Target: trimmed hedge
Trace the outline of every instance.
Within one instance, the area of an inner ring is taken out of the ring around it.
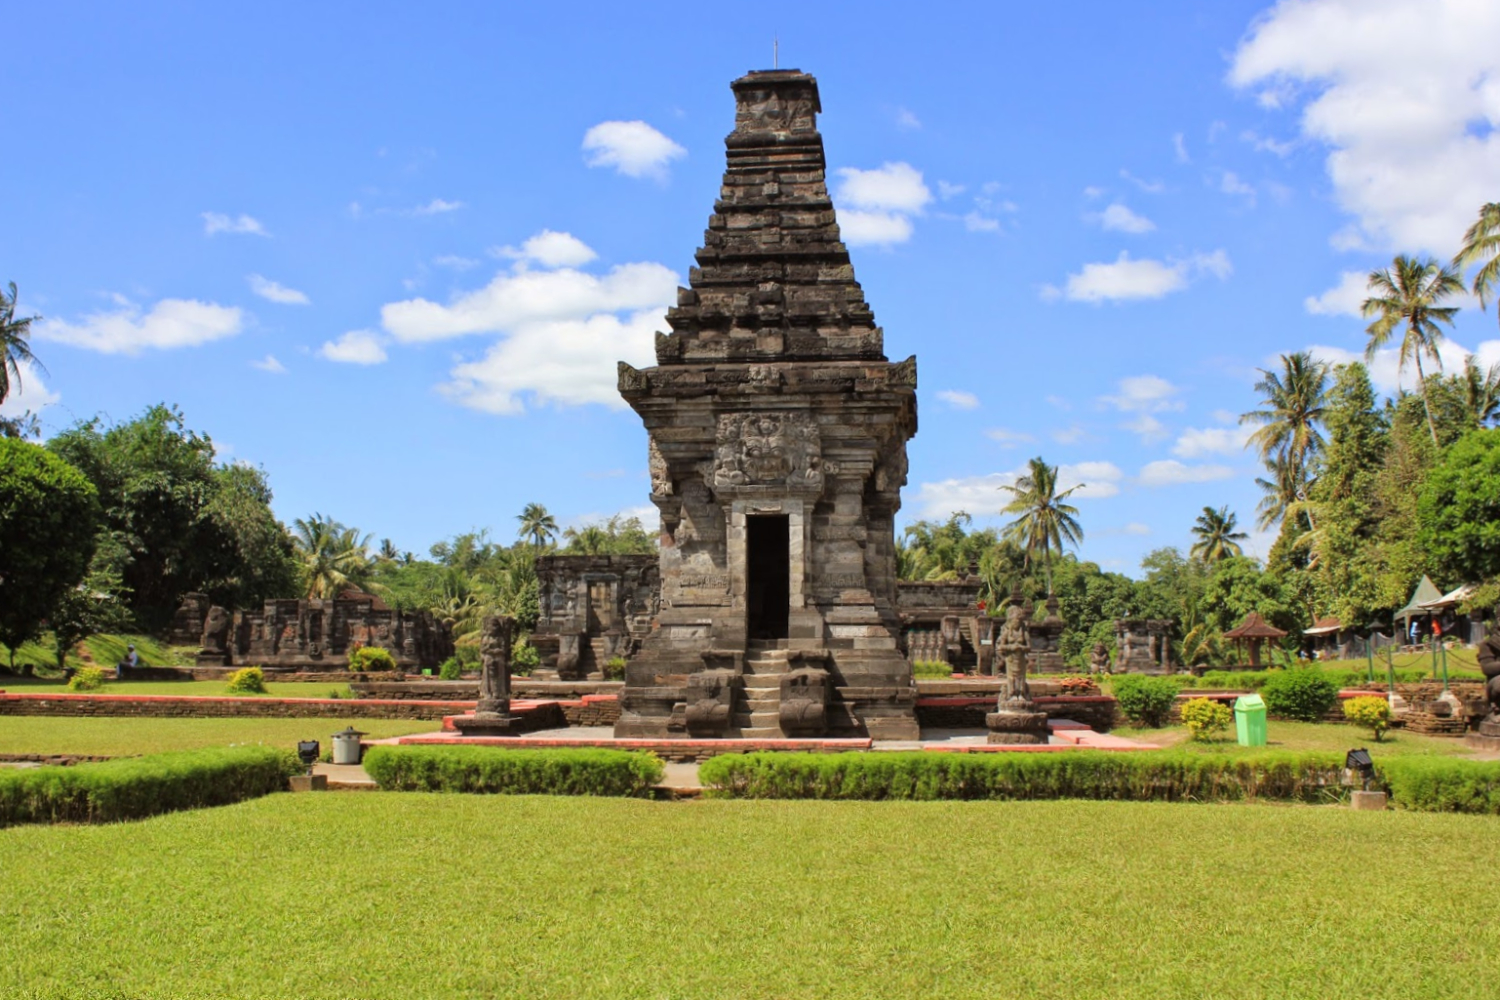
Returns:
[[[1426,812],[1449,812],[1500,815],[1500,762],[1474,762],[1441,757],[1413,757],[1396,758],[1378,763],[1377,773],[1397,808]]]
[[[362,765],[383,790],[518,794],[640,796],[662,780],[664,771],[661,761],[652,754],[605,749],[502,749],[493,747],[431,746],[374,746],[367,751]]]
[[[301,770],[293,753],[259,745],[172,752],[96,763],[0,771],[0,826],[28,823],[86,822],[95,823],[138,819],[166,812],[223,805],[265,795],[285,788],[288,776]]]
[[[1340,785],[1343,756],[1329,753],[1269,752],[1234,756],[1181,752],[1071,751],[1052,753],[971,753],[899,752],[826,754],[761,753],[717,756],[699,766],[700,780],[726,797],[882,800],[991,799],[1079,799],[1145,801],[1233,801],[1258,799],[1326,803],[1344,798],[1347,790]]]

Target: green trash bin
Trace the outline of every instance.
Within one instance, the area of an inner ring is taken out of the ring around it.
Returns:
[[[1267,710],[1263,700],[1259,694],[1247,694],[1237,698],[1233,709],[1235,717],[1238,744],[1242,746],[1267,746]]]

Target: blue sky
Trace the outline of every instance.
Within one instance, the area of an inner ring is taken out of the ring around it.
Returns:
[[[1079,482],[1085,557],[1130,573],[1153,547],[1186,544],[1197,511],[1224,503],[1252,522],[1258,469],[1233,418],[1255,405],[1255,372],[1282,352],[1314,347],[1331,359],[1363,351],[1362,274],[1402,251],[1450,256],[1481,203],[1500,195],[1500,8],[1492,0],[1307,0],[1298,3],[802,4],[759,22],[706,5],[260,4],[9,4],[1,75],[10,143],[0,174],[9,195],[0,280],[17,282],[46,374],[33,373],[17,406],[39,407],[46,434],[96,414],[125,420],[157,401],[175,403],[229,458],[265,467],[283,520],[324,512],[413,551],[475,527],[509,541],[524,503],[541,501],[566,525],[623,511],[648,513],[644,431],[612,391],[616,360],[650,363],[653,331],[691,263],[716,195],[733,108],[729,81],[772,60],[818,76],[832,189],[855,265],[893,360],[918,355],[920,419],[902,517],[939,517],[956,508],[997,523],[1001,484],[1037,454]],[[1496,316],[1465,309],[1445,361],[1500,361]],[[1376,383],[1395,388],[1394,362],[1381,359]]]

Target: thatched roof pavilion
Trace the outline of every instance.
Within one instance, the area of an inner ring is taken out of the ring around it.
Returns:
[[[1260,667],[1260,645],[1267,639],[1278,640],[1285,637],[1288,633],[1267,623],[1257,612],[1251,611],[1239,627],[1224,633],[1224,638],[1233,639],[1238,647],[1242,643],[1249,643],[1249,662],[1252,667]]]

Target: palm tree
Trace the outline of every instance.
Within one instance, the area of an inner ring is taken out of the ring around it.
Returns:
[[[332,598],[364,576],[370,561],[367,551],[370,535],[360,537],[357,529],[346,527],[334,519],[314,512],[311,519],[294,519],[294,541],[302,566],[308,598]]]
[[[597,524],[590,524],[579,529],[571,528],[564,530],[564,536],[568,542],[567,550],[570,554],[597,555],[609,553],[613,539],[606,529]]]
[[[1257,506],[1257,528],[1267,530],[1282,520],[1293,506],[1305,498],[1308,485],[1305,468],[1293,463],[1290,458],[1280,458],[1273,456],[1265,460],[1271,479],[1256,477],[1255,482],[1265,493]]]
[[[1500,361],[1492,365],[1487,370],[1481,369],[1473,354],[1465,358],[1465,367],[1460,379],[1460,385],[1463,391],[1465,408],[1476,428],[1482,428],[1500,413]]]
[[[1198,517],[1192,532],[1198,539],[1189,552],[1191,556],[1201,559],[1205,564],[1212,565],[1226,558],[1244,554],[1240,542],[1248,538],[1247,533],[1236,531],[1237,515],[1229,511],[1227,505],[1216,509],[1206,506]]]
[[[1492,202],[1481,206],[1478,220],[1464,233],[1463,245],[1451,264],[1460,269],[1485,261],[1474,276],[1471,288],[1480,301],[1481,308],[1487,308],[1489,298],[1500,284],[1500,202]],[[1497,318],[1500,318],[1500,307],[1497,307]]]
[[[10,282],[8,295],[0,290],[0,403],[10,395],[10,381],[13,376],[17,387],[21,387],[20,364],[25,362],[45,371],[30,350],[27,339],[31,323],[40,317],[35,316],[17,319],[14,315],[18,291],[15,282]]]
[[[549,541],[556,538],[558,534],[558,527],[556,522],[543,505],[529,502],[517,518],[521,525],[517,537],[529,538],[536,549],[543,549]]]
[[[1043,561],[1048,595],[1052,595],[1051,554],[1055,548],[1060,554],[1066,544],[1078,545],[1082,541],[1083,533],[1077,521],[1078,509],[1063,502],[1072,494],[1083,487],[1081,483],[1059,493],[1057,489],[1057,467],[1048,466],[1040,456],[1029,460],[1029,471],[1018,478],[1014,485],[1000,486],[1013,497],[1001,512],[1022,515],[1005,528],[1005,537],[1021,546],[1026,554],[1024,564],[1028,569],[1035,553],[1040,553]]]
[[[1408,362],[1415,362],[1430,434],[1435,447],[1438,442],[1422,360],[1424,354],[1442,367],[1438,347],[1444,338],[1439,323],[1451,325],[1459,307],[1442,307],[1442,301],[1465,290],[1458,271],[1451,267],[1444,267],[1429,258],[1414,258],[1398,254],[1391,268],[1371,272],[1367,280],[1371,296],[1362,303],[1362,315],[1375,319],[1367,329],[1370,337],[1365,359],[1372,360],[1377,351],[1387,343],[1398,327],[1404,326],[1399,354],[1399,372],[1404,371]]]
[[[1260,368],[1261,379],[1253,387],[1263,395],[1262,409],[1241,414],[1239,424],[1260,424],[1246,444],[1256,447],[1261,458],[1269,465],[1272,458],[1278,458],[1299,472],[1307,469],[1312,458],[1322,449],[1323,439],[1319,426],[1322,421],[1327,397],[1328,364],[1314,359],[1306,351],[1281,356],[1282,370],[1278,373]]]

